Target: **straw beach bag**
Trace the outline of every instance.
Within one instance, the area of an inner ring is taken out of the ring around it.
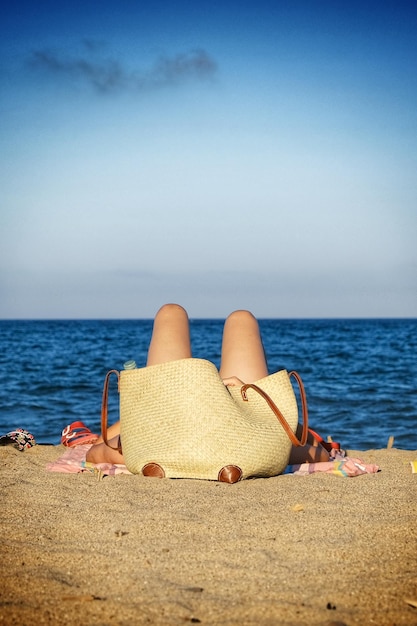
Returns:
[[[208,479],[229,482],[251,477],[269,477],[282,473],[288,463],[291,445],[304,445],[307,437],[308,420],[306,399],[301,379],[295,372],[280,371],[252,384],[246,384],[242,387],[225,387],[214,364],[204,359],[187,358],[138,369],[108,372],[104,384],[102,410],[102,435],[107,446],[107,423],[109,382],[112,375],[118,378],[120,411],[120,442],[126,466],[132,473],[163,477]],[[298,411],[296,398],[291,382],[291,376],[296,379],[300,389],[303,417],[303,434],[300,441],[295,435],[298,422]]]

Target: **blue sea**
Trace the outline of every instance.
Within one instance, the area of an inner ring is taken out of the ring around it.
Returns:
[[[345,448],[362,450],[385,447],[391,434],[395,438],[394,447],[417,450],[417,319],[346,319],[318,320],[262,319],[260,324],[270,372],[280,369],[295,370],[301,375],[306,389],[311,427],[327,438],[329,434]],[[121,369],[126,360],[135,359],[138,365],[144,365],[152,328],[152,320],[4,321],[0,322],[0,435],[20,426],[34,434],[39,443],[59,443],[61,430],[69,423],[81,419],[94,431],[99,432],[102,386],[106,372],[110,369]],[[191,333],[194,356],[208,359],[219,365],[223,320],[191,320]],[[112,390],[111,415],[117,417],[117,390]]]

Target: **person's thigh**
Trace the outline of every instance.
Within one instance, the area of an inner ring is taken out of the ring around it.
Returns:
[[[148,352],[147,365],[152,365],[174,360],[191,357],[190,333],[188,316],[185,310],[181,306],[174,304],[165,304],[158,312],[155,317],[153,328],[152,336]]]
[[[226,320],[223,333],[222,349],[220,375],[223,379],[232,377],[236,377],[245,383],[254,382],[268,375],[268,370],[263,346],[258,323],[255,317],[248,311],[241,310],[233,312]]]

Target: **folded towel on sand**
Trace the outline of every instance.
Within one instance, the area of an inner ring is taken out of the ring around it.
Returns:
[[[130,474],[125,465],[114,464],[106,463],[94,464],[86,461],[86,455],[92,444],[86,444],[68,448],[57,460],[47,464],[47,470],[55,472],[68,473],[77,473],[86,472],[105,475]]]
[[[47,470],[54,472],[69,473],[75,473],[86,472],[103,475],[131,474],[125,465],[104,463],[96,464],[90,463],[86,461],[86,455],[92,444],[80,445],[66,450],[61,457],[47,465]],[[376,465],[363,463],[360,459],[345,457],[340,457],[336,456],[332,461],[288,466],[285,472],[296,475],[308,475],[317,472],[322,472],[347,477],[351,477],[379,471],[379,467]]]
[[[375,473],[379,471],[379,467],[377,465],[364,463],[361,459],[348,457],[340,459],[335,458],[334,460],[328,462],[308,463],[297,465],[288,466],[285,472],[303,476],[318,472],[323,472],[345,477],[352,477],[370,473]]]

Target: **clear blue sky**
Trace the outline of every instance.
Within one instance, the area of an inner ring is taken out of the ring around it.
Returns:
[[[142,2],[130,0],[23,2],[16,0],[3,10],[0,31],[0,318],[73,318],[152,317],[161,304],[170,300],[182,303],[193,317],[222,317],[235,308],[249,308],[259,317],[364,317],[417,316],[417,4],[411,1],[262,1]]]

